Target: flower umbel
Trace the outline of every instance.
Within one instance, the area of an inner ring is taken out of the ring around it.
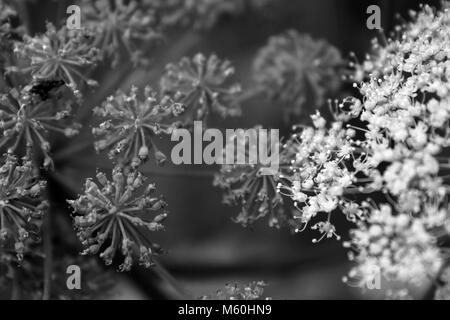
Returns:
[[[319,239],[313,239],[313,243],[333,236],[340,238],[335,232],[335,228],[331,222],[331,216],[341,208],[349,220],[353,221],[363,215],[361,208],[357,210],[353,208],[350,200],[344,195],[352,190],[362,190],[355,175],[362,169],[350,170],[348,164],[349,160],[360,157],[353,145],[352,132],[345,129],[341,120],[334,121],[330,128],[320,113],[316,112],[312,117],[313,126],[304,126],[301,131],[294,133],[284,145],[282,153],[285,158],[289,159],[288,164],[280,178],[277,187],[279,193],[291,199],[295,208],[294,218],[295,232],[303,231],[314,218],[323,220],[313,225],[311,229],[319,231],[322,235]]]
[[[150,151],[153,149],[155,159],[160,165],[165,161],[166,157],[157,147],[154,141],[155,137],[164,134],[170,134],[174,128],[178,127],[178,123],[173,119],[181,114],[184,109],[181,104],[173,102],[168,96],[164,96],[162,99],[158,100],[157,95],[150,87],[146,87],[144,91],[144,100],[138,97],[139,91],[137,87],[132,87],[129,95],[119,90],[115,95],[110,97],[101,106],[94,109],[94,114],[106,120],[97,127],[93,129],[93,134],[101,139],[95,141],[95,147],[97,151],[110,149],[109,156],[122,164],[131,164],[134,168],[148,159]]]
[[[138,1],[133,0],[129,1],[121,0],[101,0],[95,1],[83,0],[82,5],[86,27],[96,35],[94,45],[100,49],[103,57],[111,58],[113,67],[117,65],[122,57],[129,57],[134,65],[141,64],[146,64],[150,61],[143,57],[144,52],[139,47],[140,45],[158,42],[162,40],[162,35],[159,33],[153,10],[150,6],[143,5]]]
[[[343,60],[338,50],[323,40],[316,40],[307,35],[303,35],[294,30],[290,30],[281,35],[271,37],[266,46],[259,51],[254,61],[253,70],[255,81],[262,91],[267,93],[271,98],[282,103],[288,108],[285,116],[299,116],[304,110],[306,104],[316,108],[323,106],[327,98],[338,89],[340,82],[339,68],[343,65]]]
[[[166,203],[160,198],[152,195],[155,191],[155,184],[144,184],[145,177],[136,171],[124,172],[122,168],[116,166],[112,173],[112,180],[108,180],[107,176],[101,172],[97,173],[97,183],[90,179],[86,180],[84,193],[75,200],[67,200],[77,214],[74,218],[74,224],[77,230],[77,234],[85,248],[82,254],[95,254],[100,252],[100,256],[107,265],[111,264],[118,250],[124,257],[124,261],[119,267],[119,271],[129,271],[137,258],[139,264],[149,267],[153,265],[153,256],[162,253],[162,248],[148,239],[147,232],[153,232],[163,230],[163,222],[167,216],[165,209]]]
[[[86,72],[97,62],[98,56],[98,51],[92,44],[93,36],[84,30],[70,30],[64,27],[57,29],[50,23],[47,23],[47,31],[43,34],[37,35],[33,37],[29,36],[24,36],[24,42],[17,42],[15,51],[21,57],[30,61],[29,65],[24,67],[11,67],[10,71],[15,72],[19,71],[25,73],[31,73],[35,81],[48,80],[62,80],[69,86],[79,95],[79,89],[84,84],[91,85],[95,85],[96,81],[86,78]]]
[[[50,155],[50,144],[47,139],[47,135],[48,131],[60,132],[69,138],[78,133],[80,125],[71,123],[69,118],[73,110],[72,102],[70,97],[71,91],[67,86],[63,85],[51,90],[45,101],[38,95],[30,92],[31,88],[27,87],[23,88],[21,92],[13,89],[7,94],[0,95],[0,130],[2,133],[0,140],[0,148],[6,147],[13,152],[18,152],[19,147],[25,147],[28,151],[40,151],[44,157],[44,166],[48,167],[52,165],[52,161]]]
[[[362,280],[358,283],[362,286],[372,279],[374,269],[380,270],[381,275],[388,280],[399,281],[404,285],[409,284],[417,286],[424,285],[428,280],[436,275],[443,262],[440,250],[436,245],[436,239],[427,231],[426,226],[420,219],[414,218],[407,214],[401,213],[393,216],[392,209],[389,205],[382,205],[379,209],[374,208],[366,222],[358,224],[358,229],[351,230],[351,241],[344,243],[348,247],[354,249],[349,255],[350,259],[358,263],[349,273],[349,279],[356,278]]]
[[[213,184],[225,190],[225,194],[223,198],[224,203],[232,206],[239,205],[241,210],[237,217],[232,220],[245,226],[251,225],[257,220],[265,216],[269,215],[269,225],[277,227],[286,222],[285,216],[281,214],[281,207],[283,199],[276,189],[277,183],[279,179],[279,172],[275,172],[255,159],[256,161],[249,160],[258,154],[258,136],[257,127],[253,130],[247,130],[248,136],[241,135],[237,132],[229,137],[223,157],[228,158],[230,152],[234,150],[233,159],[224,159],[225,163],[231,160],[233,164],[222,164],[219,174],[215,176]],[[267,142],[267,147],[271,154],[276,150],[271,148],[278,148],[278,141],[271,141],[272,136]],[[242,155],[239,154],[241,150],[245,150]],[[277,166],[281,164],[276,163]]]
[[[239,104],[237,99],[241,89],[238,84],[229,84],[230,78],[234,73],[234,69],[229,61],[222,61],[216,55],[212,55],[207,58],[201,54],[197,54],[191,59],[185,57],[177,64],[170,64],[166,66],[166,70],[161,80],[161,88],[164,94],[168,94],[176,101],[184,104],[187,108],[183,122],[187,124],[191,124],[193,120],[202,120],[206,118],[211,114],[216,114],[223,117],[230,116],[238,116],[241,112]]]
[[[2,162],[0,169],[0,245],[6,245],[10,239],[14,244],[15,251],[19,260],[23,258],[25,247],[25,240],[31,236],[35,238],[39,236],[39,229],[40,221],[47,208],[48,203],[42,200],[41,196],[46,184],[36,178],[36,173],[30,160],[24,157],[21,164],[13,154],[7,154]]]

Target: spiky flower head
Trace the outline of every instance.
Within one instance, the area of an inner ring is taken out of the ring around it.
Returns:
[[[62,80],[78,95],[80,95],[79,89],[84,85],[96,85],[95,81],[88,78],[86,73],[94,66],[98,60],[98,51],[93,45],[93,39],[92,34],[83,29],[77,30],[71,30],[65,27],[57,29],[50,23],[47,23],[47,29],[45,33],[37,35],[33,37],[26,35],[23,42],[16,43],[15,52],[29,63],[24,66],[18,66],[12,67],[8,70],[12,72],[30,73],[35,81],[50,80]]]
[[[91,179],[86,180],[84,193],[74,200],[67,200],[77,214],[74,218],[74,224],[77,230],[77,234],[85,249],[82,254],[96,254],[100,251],[100,256],[108,266],[119,251],[125,259],[119,267],[119,271],[129,271],[136,260],[146,267],[151,267],[153,256],[162,252],[160,247],[148,239],[149,232],[153,232],[163,230],[163,222],[167,216],[165,209],[166,203],[159,197],[152,195],[155,191],[155,184],[145,184],[145,177],[137,171],[131,171],[127,173],[120,167],[115,167],[110,181],[102,171],[97,173],[97,182]]]
[[[173,102],[167,95],[158,100],[157,93],[147,86],[144,91],[144,96],[142,100],[139,96],[139,91],[137,87],[132,87],[129,95],[119,90],[114,96],[110,96],[101,106],[94,109],[94,114],[105,120],[97,127],[93,129],[93,134],[100,138],[95,143],[95,147],[98,152],[109,148],[109,157],[116,160],[121,164],[131,164],[134,168],[147,160],[152,149],[157,163],[162,164],[167,157],[156,147],[155,138],[164,134],[171,134],[173,129],[178,127],[178,123],[173,119],[183,113],[183,105]]]
[[[97,36],[94,45],[99,48],[103,57],[111,59],[113,67],[117,65],[123,57],[130,59],[134,65],[141,64],[146,64],[150,61],[144,57],[144,52],[140,46],[148,46],[162,40],[162,35],[158,30],[158,26],[154,16],[154,11],[151,6],[145,5],[140,1],[133,0],[129,1],[123,0],[100,0],[96,1],[84,0],[81,3],[83,14],[83,24]]]
[[[0,95],[0,131],[3,135],[0,139],[0,148],[7,148],[10,152],[27,153],[32,152],[38,155],[42,155],[44,167],[48,167],[52,165],[52,160],[50,154],[50,144],[47,137],[49,132],[58,132],[68,137],[71,137],[79,132],[80,124],[72,123],[70,119],[73,109],[73,96],[71,91],[67,86],[63,85],[47,92],[46,101],[38,94],[32,93],[33,87],[28,86],[19,91],[15,89],[11,89],[9,93]],[[27,152],[21,152],[24,148]]]
[[[0,245],[8,245],[8,241],[14,244],[14,249],[20,261],[23,257],[25,246],[25,241],[31,236],[36,239],[39,235],[39,229],[40,221],[48,206],[47,202],[42,200],[42,194],[45,187],[45,182],[37,179],[35,170],[30,160],[25,157],[21,163],[13,154],[6,154],[2,162],[0,169]]]
[[[216,55],[212,55],[207,58],[202,54],[197,54],[191,59],[184,56],[178,64],[170,64],[166,66],[166,70],[161,80],[161,88],[164,93],[170,95],[174,100],[183,104],[187,107],[184,117],[184,123],[190,124],[194,120],[202,120],[212,114],[216,114],[223,117],[239,115],[241,111],[238,101],[238,97],[241,89],[239,85],[230,83],[231,77],[234,73],[234,69],[229,61],[220,60]]]
[[[232,284],[226,284],[224,290],[219,290],[213,295],[199,297],[204,300],[259,300],[263,299],[264,289],[267,285],[264,281],[254,281],[246,285]],[[271,298],[265,298],[267,300]]]
[[[292,116],[297,117],[305,110],[306,104],[315,108],[323,106],[327,98],[338,89],[340,82],[339,69],[344,63],[338,50],[324,40],[312,38],[308,35],[301,34],[294,30],[290,30],[282,34],[271,37],[266,45],[259,50],[253,64],[254,79],[260,90],[266,93],[275,101],[279,101],[287,108],[286,117]]]
[[[241,210],[237,217],[232,220],[245,226],[251,225],[256,221],[261,218],[269,215],[269,225],[277,227],[287,222],[285,215],[281,214],[281,206],[283,203],[283,199],[277,191],[277,184],[279,180],[280,172],[268,172],[272,169],[258,161],[249,162],[251,157],[257,158],[258,154],[258,132],[256,130],[247,130],[247,137],[237,132],[229,136],[223,157],[223,163],[219,173],[215,176],[213,184],[223,189],[225,193],[223,199],[224,203],[231,206],[239,205]],[[273,141],[267,140],[269,155],[276,150],[270,148],[278,148],[278,141]]]

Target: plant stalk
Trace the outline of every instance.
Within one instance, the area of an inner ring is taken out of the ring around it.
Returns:
[[[45,253],[44,266],[44,286],[43,291],[42,300],[49,300],[51,296],[51,281],[53,265],[53,250],[51,230],[51,226],[50,211],[47,211],[44,216],[43,235],[44,255]]]

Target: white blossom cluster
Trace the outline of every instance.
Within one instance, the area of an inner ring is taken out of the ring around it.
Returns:
[[[374,270],[380,270],[382,276],[388,280],[419,286],[424,284],[428,279],[432,279],[440,268],[443,262],[441,251],[435,244],[436,240],[427,230],[426,222],[422,219],[413,217],[405,213],[394,215],[391,206],[384,204],[378,209],[374,207],[367,221],[358,223],[358,228],[353,230],[351,234],[352,240],[344,243],[346,247],[354,248],[357,253],[349,252],[349,259],[358,263],[349,273],[349,277],[343,280],[359,279],[359,286],[365,286],[370,277],[375,277]],[[405,289],[391,289],[390,295],[397,295]]]
[[[332,237],[341,238],[335,233],[335,228],[330,221],[331,212],[339,208],[349,211],[348,219],[355,220],[354,214],[361,214],[357,212],[352,213],[348,209],[352,206],[351,202],[343,200],[344,191],[356,188],[356,181],[355,172],[350,171],[346,164],[353,156],[354,148],[351,144],[350,136],[354,134],[353,129],[344,129],[342,120],[337,120],[328,128],[325,120],[318,111],[312,118],[313,126],[304,128],[297,134],[293,134],[289,140],[283,147],[283,156],[291,159],[286,174],[281,175],[281,181],[276,188],[283,195],[291,198],[297,211],[293,216],[298,223],[295,232],[304,231],[311,219],[322,213],[326,215],[326,221],[321,221],[313,225],[311,229],[318,229],[323,236],[318,240],[314,238],[313,242],[319,241],[325,237]]]
[[[311,228],[321,231],[321,238],[337,236],[336,229],[331,220],[334,212],[343,212],[357,227],[351,234],[352,259],[359,264],[350,272],[350,277],[356,275],[364,277],[366,268],[377,266],[384,278],[414,285],[423,285],[429,275],[434,277],[448,257],[448,252],[439,246],[439,238],[449,235],[448,191],[449,187],[450,101],[450,14],[445,3],[441,12],[425,6],[418,12],[411,13],[412,21],[398,29],[398,36],[387,41],[386,47],[375,43],[374,52],[362,65],[357,66],[354,86],[359,92],[359,97],[348,97],[333,110],[335,120],[328,124],[318,113],[312,117],[313,126],[303,128],[300,134],[294,134],[284,147],[283,153],[290,158],[291,166],[283,172],[283,178],[278,186],[279,192],[291,198],[298,212],[294,217],[299,226],[296,231],[303,231],[310,220],[315,221]]]

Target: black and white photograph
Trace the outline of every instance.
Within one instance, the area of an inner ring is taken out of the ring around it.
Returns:
[[[276,303],[305,300],[450,300],[450,0],[0,0],[0,300],[7,305],[13,300],[147,300],[146,309],[159,305],[158,314],[190,319],[254,316],[268,319],[288,308]],[[303,307],[290,305],[298,313]]]

